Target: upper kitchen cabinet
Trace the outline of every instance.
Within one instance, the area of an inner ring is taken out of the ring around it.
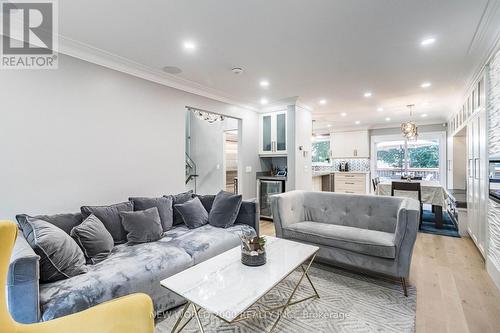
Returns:
[[[368,131],[352,131],[350,132],[335,132],[331,134],[331,141],[330,145],[332,152],[332,158],[337,159],[362,158],[370,158],[369,140],[369,136]]]
[[[287,112],[284,111],[269,113],[260,115],[259,130],[259,154],[264,155],[287,155]]]

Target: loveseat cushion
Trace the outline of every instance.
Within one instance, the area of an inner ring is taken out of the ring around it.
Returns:
[[[372,256],[386,258],[395,258],[396,252],[396,248],[394,242],[394,234],[380,231],[356,228],[347,226],[307,221],[292,224],[283,229],[284,238],[291,239],[343,249]]]

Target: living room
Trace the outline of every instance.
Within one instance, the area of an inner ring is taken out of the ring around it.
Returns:
[[[338,1],[168,1],[139,5],[130,1],[64,2],[49,0],[26,2],[1,0],[0,125],[1,178],[0,195],[0,283],[0,326],[4,332],[373,332],[496,332],[500,326],[500,214],[500,1]]]

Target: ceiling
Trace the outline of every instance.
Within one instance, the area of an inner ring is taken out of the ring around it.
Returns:
[[[177,76],[188,82],[244,104],[260,107],[259,101],[264,97],[271,103],[297,95],[302,103],[312,108],[317,128],[378,127],[396,124],[408,118],[406,104],[415,104],[415,121],[429,123],[445,121],[460,104],[467,82],[485,59],[499,32],[500,20],[499,0],[348,0],[283,0],[279,1],[187,0],[137,2],[129,0],[113,1],[109,0],[59,1],[59,31],[62,36],[160,71],[164,66],[175,66],[182,70]],[[424,48],[419,44],[426,37],[435,37],[436,43]],[[186,51],[182,44],[189,40],[196,44],[196,51]],[[237,76],[230,71],[234,67],[241,67],[245,71]],[[266,90],[258,85],[263,78],[271,83]],[[432,86],[425,89],[420,86],[424,82],[431,82]],[[367,90],[372,92],[372,98],[362,97]],[[321,99],[326,99],[326,105],[318,105]]]

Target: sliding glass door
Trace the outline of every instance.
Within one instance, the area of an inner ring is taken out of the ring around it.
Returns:
[[[405,141],[400,135],[384,135],[372,137],[372,169],[374,172],[374,177],[379,177],[389,179],[399,179],[404,175],[410,175],[414,177],[421,177],[425,180],[429,180],[438,181],[444,184],[446,167],[445,146],[445,134],[440,132],[434,133],[424,133],[419,136],[418,140]]]

